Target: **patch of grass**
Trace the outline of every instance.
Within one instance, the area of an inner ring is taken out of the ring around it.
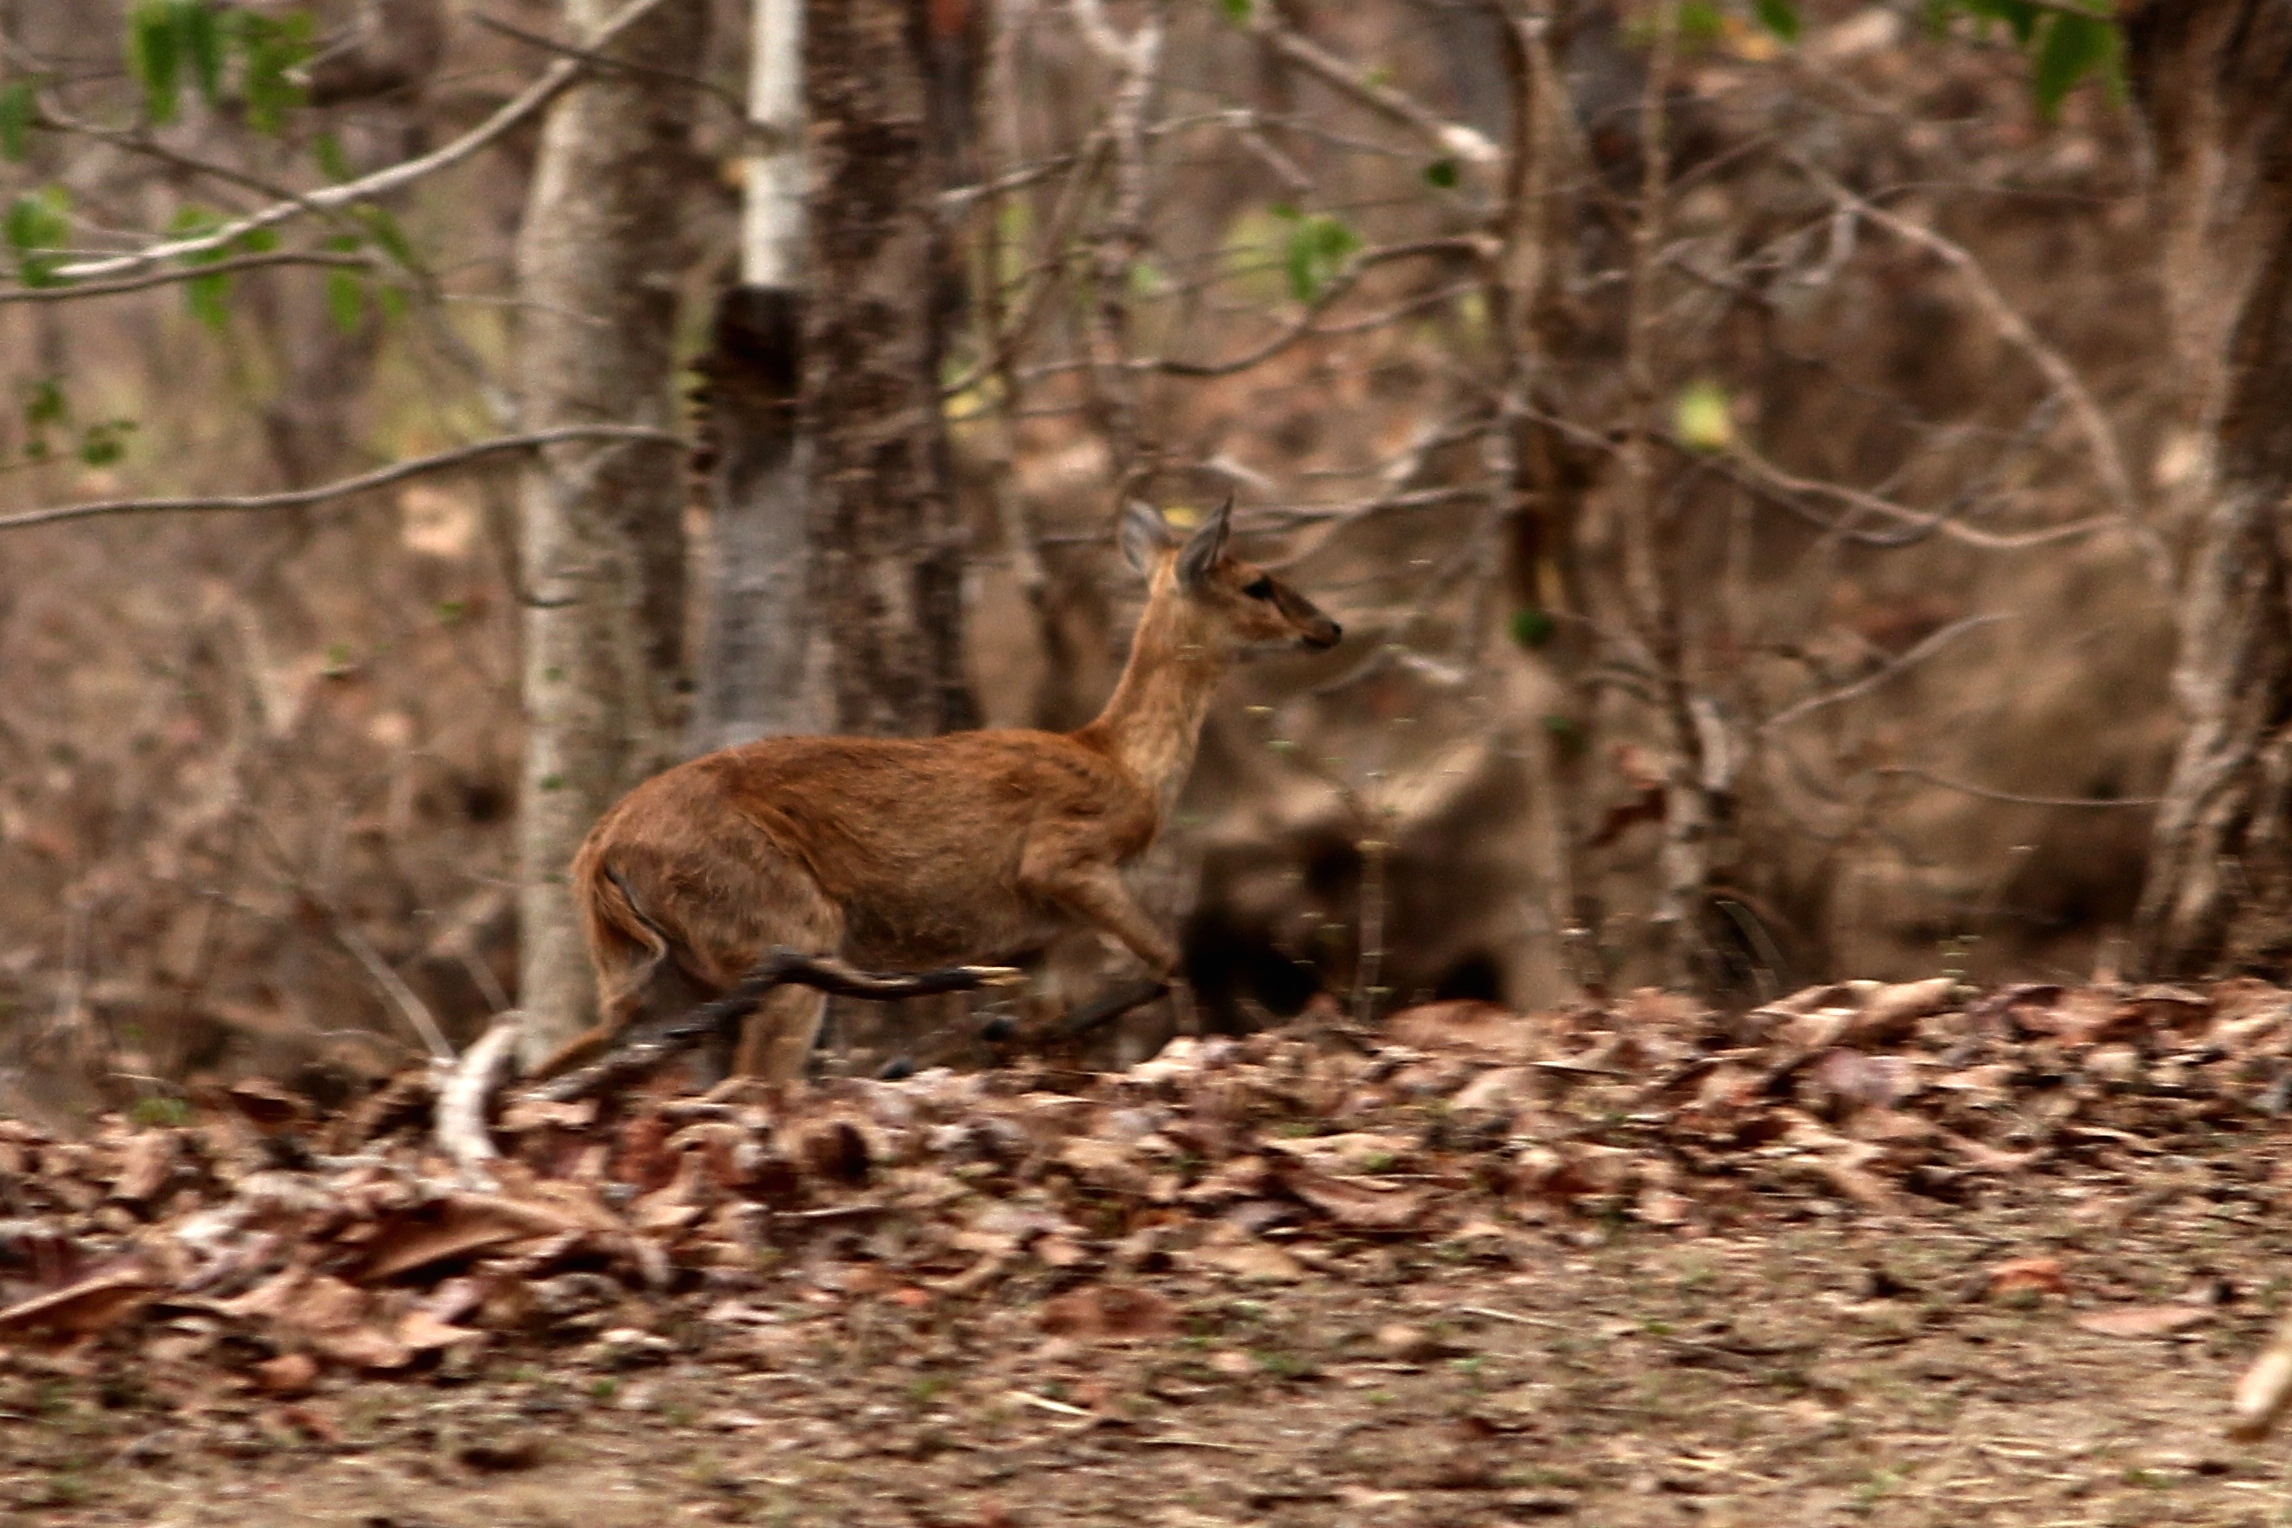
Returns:
[[[588,1393],[591,1399],[600,1404],[607,1404],[613,1401],[619,1394],[621,1387],[620,1380],[611,1376],[602,1376],[593,1381],[589,1387]]]
[[[906,1390],[906,1396],[910,1404],[920,1408],[928,1405],[951,1388],[954,1382],[951,1375],[936,1373],[929,1373],[920,1376],[910,1383]]]

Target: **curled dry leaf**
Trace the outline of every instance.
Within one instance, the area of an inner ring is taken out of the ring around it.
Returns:
[[[120,1325],[156,1298],[162,1286],[143,1267],[135,1266],[95,1274],[64,1288],[24,1300],[0,1312],[0,1341],[25,1337],[70,1338],[96,1334]]]

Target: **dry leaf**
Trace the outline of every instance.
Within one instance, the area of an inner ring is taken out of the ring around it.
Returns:
[[[1177,1328],[1177,1309],[1166,1297],[1147,1289],[1116,1284],[1095,1284],[1072,1290],[1045,1303],[1037,1320],[1044,1331],[1056,1336],[1070,1336],[1085,1340],[1157,1339],[1172,1334]]]
[[[2210,1320],[2216,1313],[2209,1307],[2185,1304],[2165,1304],[2146,1306],[2122,1307],[2079,1315],[2074,1323],[2079,1329],[2105,1336],[2131,1338],[2162,1336]]]
[[[55,1337],[77,1337],[102,1332],[120,1324],[155,1298],[160,1287],[143,1268],[133,1267],[93,1275],[67,1287],[25,1300],[0,1311],[0,1339],[38,1334]]]
[[[1295,1258],[1269,1243],[1249,1242],[1230,1246],[1207,1248],[1193,1254],[1194,1260],[1204,1265],[1243,1279],[1256,1282],[1294,1282],[1303,1277],[1304,1269]]]
[[[2069,1285],[2062,1263],[2055,1257],[2033,1256],[2008,1260],[1993,1267],[1988,1276],[1987,1287],[1990,1295],[1995,1296],[2025,1290],[2033,1290],[2041,1293],[2065,1295],[2069,1292]]]
[[[1299,1163],[1286,1165],[1278,1175],[1283,1186],[1292,1194],[1344,1226],[1358,1230],[1397,1231],[1414,1225],[1421,1219],[1427,1203],[1425,1194],[1365,1178],[1334,1176]]]

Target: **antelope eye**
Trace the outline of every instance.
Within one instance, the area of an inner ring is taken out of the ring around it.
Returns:
[[[1261,600],[1272,599],[1274,587],[1271,577],[1262,575],[1244,586],[1241,592],[1248,597]]]

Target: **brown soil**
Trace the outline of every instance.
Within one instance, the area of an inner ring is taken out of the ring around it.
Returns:
[[[1698,1234],[1564,1220],[1468,1240],[1300,1245],[1302,1276],[1286,1281],[1174,1271],[1127,1282],[1174,1302],[1168,1335],[1113,1341],[1044,1333],[1056,1276],[1012,1281],[976,1300],[825,1289],[679,1329],[496,1350],[474,1368],[410,1382],[338,1376],[295,1402],[230,1391],[187,1409],[139,1396],[134,1368],[76,1376],[20,1359],[0,1391],[0,1521],[67,1524],[657,1527],[671,1521],[777,1524],[1506,1524],[2270,1524],[2288,1522],[2281,1448],[2227,1444],[2218,1425],[2237,1369],[2262,1343],[2287,1240],[2247,1158],[2161,1159],[2144,1180],[2106,1172],[2005,1186],[1979,1207],[1941,1215],[1865,1217],[1822,1203],[1756,1234]],[[2167,1337],[2112,1338],[2074,1324],[2099,1309],[2225,1296],[2208,1317]],[[1994,1291],[1998,1263],[2026,1256],[2057,1258],[2069,1293]]]

